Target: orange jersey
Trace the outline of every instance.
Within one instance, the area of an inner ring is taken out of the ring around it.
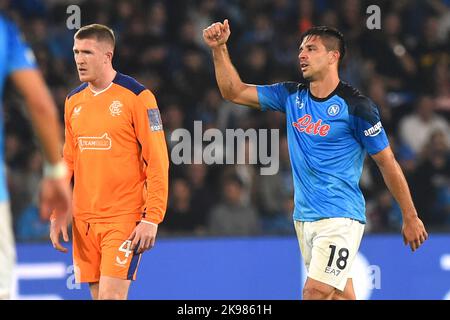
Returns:
[[[166,211],[168,192],[168,168],[169,164],[166,144],[160,115],[154,95],[131,77],[118,73],[109,87],[96,94],[85,83],[70,93],[66,99],[65,108],[65,131],[64,158],[74,177],[73,205],[74,217],[89,222],[119,222],[145,220],[158,224],[163,220]]]

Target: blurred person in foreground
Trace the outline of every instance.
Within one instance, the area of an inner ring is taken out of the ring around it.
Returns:
[[[93,24],[80,28],[74,36],[73,52],[81,85],[68,94],[65,104],[65,130],[64,159],[69,169],[69,178],[74,177],[72,234],[73,238],[73,256],[76,281],[89,283],[92,299],[127,299],[131,280],[135,280],[137,269],[142,253],[154,246],[158,227],[165,215],[168,193],[168,156],[161,118],[155,96],[133,78],[115,71],[112,64],[115,42],[114,32],[105,25]],[[68,252],[59,242],[60,234],[67,240],[67,221],[54,217],[51,226],[51,240],[56,249],[63,252]]]
[[[32,124],[41,144],[47,162],[44,168],[44,177],[41,189],[41,217],[48,220],[50,213],[49,207],[54,208],[56,216],[67,217],[70,206],[70,187],[64,182],[67,170],[65,164],[60,160],[61,136],[62,131],[58,119],[57,109],[41,74],[37,67],[33,53],[23,40],[16,25],[0,12],[0,100],[3,96],[3,91],[6,78],[9,76],[17,90],[23,95]],[[16,257],[15,248],[6,178],[6,172],[3,167],[0,171],[0,259],[1,263],[0,274],[0,299],[11,299],[12,276]],[[3,115],[0,119],[0,161],[4,167],[4,122]]]
[[[356,299],[352,281],[351,267],[358,250],[366,222],[364,198],[358,185],[366,152],[370,154],[377,164],[389,189],[401,207],[403,219],[402,233],[405,244],[409,244],[413,252],[419,248],[428,236],[414,206],[406,180],[391,150],[375,104],[348,84],[339,80],[338,67],[344,57],[345,45],[342,34],[335,29],[323,26],[310,28],[301,37],[298,59],[303,77],[308,84],[285,82],[272,85],[250,85],[242,82],[230,59],[226,44],[231,32],[228,20],[210,25],[203,33],[204,41],[212,50],[217,82],[223,97],[233,102],[265,111],[270,110],[286,113],[287,133],[295,190],[294,199],[295,205],[293,217],[299,243],[308,273],[303,292],[303,299]]]

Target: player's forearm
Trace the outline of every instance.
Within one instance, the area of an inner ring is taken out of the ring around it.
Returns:
[[[381,164],[379,163],[378,165],[383,176],[385,182],[389,190],[395,199],[399,204],[403,215],[403,219],[412,218],[417,216],[417,213],[413,203],[410,191],[406,180],[401,168],[396,160],[392,157],[392,161],[387,161]]]
[[[143,219],[144,220],[157,224],[161,223],[164,219],[167,207],[168,193],[168,185],[166,177],[150,177],[147,181],[147,185],[150,186],[147,190],[148,195],[146,203],[145,216]]]
[[[29,112],[32,122],[34,130],[42,146],[45,157],[50,164],[55,164],[61,160],[61,127],[57,117],[56,107],[49,107],[52,105],[52,101],[48,99],[41,101],[26,101],[29,106]]]
[[[221,93],[223,98],[229,100],[233,101],[244,89],[245,91],[245,86],[240,77],[237,71],[233,65],[230,58],[226,45],[225,44],[214,48],[212,51],[215,69],[215,73],[217,82]]]
[[[32,69],[27,69],[14,72],[11,76],[14,83],[26,100],[26,104],[35,132],[42,146],[43,151],[46,158],[51,164],[55,164],[61,160],[61,127],[57,115],[57,109],[44,81],[39,71]]]
[[[169,164],[167,148],[162,130],[161,132],[153,133],[152,142],[151,154],[148,159],[146,171],[147,179],[147,194],[145,216],[144,220],[157,224],[163,221],[167,207],[168,195],[168,176]]]

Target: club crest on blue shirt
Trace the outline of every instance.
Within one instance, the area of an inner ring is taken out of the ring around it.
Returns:
[[[340,106],[338,104],[334,104],[330,106],[329,106],[327,111],[328,115],[332,116],[336,116],[339,112],[340,110]]]

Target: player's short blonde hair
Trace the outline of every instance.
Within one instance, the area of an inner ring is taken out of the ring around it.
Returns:
[[[113,49],[115,46],[115,38],[114,33],[112,29],[104,25],[100,24],[91,24],[82,27],[75,33],[74,38],[79,40],[86,39],[90,39],[94,38],[98,41],[103,41],[111,44]]]

